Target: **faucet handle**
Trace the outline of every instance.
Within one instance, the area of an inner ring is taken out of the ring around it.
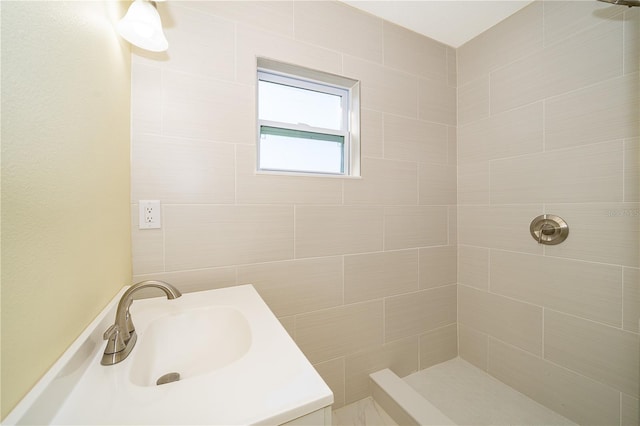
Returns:
[[[104,332],[103,336],[103,340],[107,340],[113,336],[115,334],[119,332],[119,327],[117,324],[113,324]]]
[[[120,326],[117,324],[113,324],[104,332],[103,337],[104,340],[108,340],[107,346],[105,350],[105,354],[109,354],[122,351],[126,347],[123,336],[122,337]]]

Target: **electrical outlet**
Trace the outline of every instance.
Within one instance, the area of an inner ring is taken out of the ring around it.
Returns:
[[[161,228],[161,217],[160,200],[139,200],[139,229],[156,229]]]

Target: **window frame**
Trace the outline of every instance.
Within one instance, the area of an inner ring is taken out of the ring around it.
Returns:
[[[256,95],[256,173],[273,174],[343,177],[360,177],[360,120],[359,81],[340,76],[280,62],[264,58],[257,58]],[[342,158],[343,164],[343,172],[332,172],[282,169],[260,168],[260,157],[261,130],[263,126],[295,132],[305,132],[322,134],[331,137],[339,136],[343,138]],[[260,119],[259,112],[259,81],[264,81],[337,96],[341,97],[342,113],[342,124],[340,130],[311,126],[304,123],[288,123]]]

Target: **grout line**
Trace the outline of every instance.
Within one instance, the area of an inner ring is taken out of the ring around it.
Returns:
[[[381,232],[382,242],[381,248],[382,246],[382,252],[386,252],[387,251],[386,236],[386,231],[385,233],[386,228],[387,214],[386,215],[387,207],[382,207],[382,228]]]
[[[162,248],[163,268],[163,272],[166,272],[166,265],[167,261],[166,256],[166,230],[167,226],[166,219],[166,214],[165,204],[161,203],[162,226],[161,228],[162,230]]]
[[[624,301],[625,288],[624,271],[624,267],[622,267],[620,272],[621,276],[620,275],[621,289],[620,299],[621,303],[621,316],[620,321],[621,327],[624,331],[625,329],[625,305]]]
[[[507,346],[510,350],[514,350],[537,358],[542,361],[556,368],[558,368],[587,380],[591,382],[596,383],[601,386],[603,386],[620,394],[625,394],[610,384],[609,384],[600,380],[586,375],[578,371],[558,363],[550,359],[541,357],[540,355],[535,354],[496,337],[491,335],[488,335],[490,339],[494,340],[505,346]]]
[[[489,248],[488,250],[487,257],[487,282],[488,292],[492,294],[491,288],[491,253],[493,249]],[[493,294],[497,294],[495,293],[494,293]]]
[[[542,100],[542,153],[546,153],[546,102],[547,102],[546,98]]]
[[[621,68],[622,76],[625,76],[626,56],[626,43],[625,30],[627,29],[628,21],[624,18],[628,15],[626,11],[623,12],[621,12],[622,16],[622,59],[622,66]]]
[[[348,356],[344,355],[340,358],[342,358],[342,365],[343,381],[342,386],[343,396],[343,400],[342,402],[343,406],[347,405],[347,397],[346,386],[347,382],[346,375],[346,359],[347,357]]]
[[[622,202],[625,202],[626,196],[626,174],[627,172],[626,167],[626,163],[627,139],[623,139],[622,142]]]
[[[543,307],[542,310],[542,316],[541,321],[542,319],[541,338],[541,356],[544,360],[545,356],[545,320],[547,307]]]
[[[387,325],[386,316],[386,302],[387,298],[385,297],[383,298],[382,299],[382,345],[384,345],[387,343],[386,338],[386,323]]]
[[[238,69],[239,69],[238,62],[238,28],[238,22],[234,22],[233,26],[234,40],[234,81],[238,83],[238,78],[239,74]]]
[[[238,173],[239,169],[238,164],[238,155],[237,146],[235,143],[233,148],[234,152],[234,200],[233,205],[238,205]]]
[[[619,412],[620,424],[621,426],[623,425],[622,421],[623,423],[623,394],[624,393],[620,392],[619,399]]]

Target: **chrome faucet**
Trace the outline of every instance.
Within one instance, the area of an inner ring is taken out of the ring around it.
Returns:
[[[133,285],[123,294],[117,306],[115,323],[106,330],[103,336],[107,343],[101,362],[102,365],[113,365],[122,361],[127,357],[135,345],[137,337],[129,309],[133,301],[132,297],[134,293],[143,288],[154,287],[164,291],[168,299],[175,299],[182,295],[180,291],[173,286],[163,281],[151,280],[147,280]]]

